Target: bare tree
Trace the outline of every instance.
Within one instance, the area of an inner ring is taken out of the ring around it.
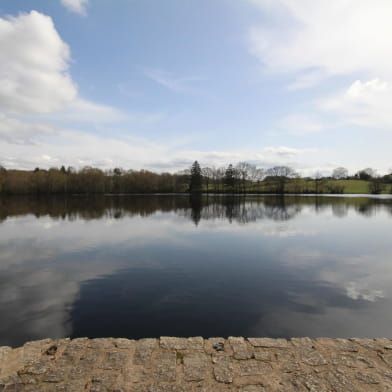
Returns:
[[[380,194],[384,191],[385,187],[385,185],[380,178],[373,178],[372,181],[369,182],[368,188],[370,193],[373,194]]]
[[[336,179],[343,179],[348,177],[348,170],[346,168],[342,167],[337,167],[339,168],[335,168],[332,173],[332,177]]]
[[[248,179],[249,168],[250,164],[246,162],[240,162],[236,165],[235,169],[236,171],[236,175],[238,178],[238,183],[242,185],[242,190],[245,194],[246,187],[246,183]]]
[[[254,185],[263,179],[264,175],[264,169],[260,168],[257,168],[256,165],[247,163],[247,180],[251,182],[253,190],[254,190]]]
[[[218,187],[218,192],[222,192],[224,187],[224,181],[226,169],[227,168],[221,167],[217,169],[216,170],[216,175]]]
[[[377,175],[377,171],[371,168],[366,168],[357,172],[356,175],[359,179],[364,180],[371,180],[371,179],[376,177]]]
[[[323,183],[325,180],[322,175],[323,174],[319,171],[317,171],[314,176],[315,186],[315,193],[317,194],[322,193],[321,191],[321,187]]]
[[[283,177],[290,178],[294,177],[296,173],[295,172],[291,167],[285,166],[276,166],[267,170],[266,174],[268,175],[266,176],[277,177]]]
[[[291,168],[287,166],[275,166],[275,167],[268,169],[266,172],[267,177],[269,177],[274,181],[276,185],[275,190],[278,193],[283,194],[285,191],[285,185],[288,180],[297,176],[297,173]]]
[[[264,169],[262,168],[256,168],[255,175],[255,181],[257,184],[259,190],[259,185],[261,181],[263,181],[266,175],[266,173]]]
[[[213,171],[211,168],[207,167],[203,168],[202,168],[201,172],[202,172],[203,179],[206,186],[206,191],[208,194],[209,190],[209,186],[211,182],[213,179]]]

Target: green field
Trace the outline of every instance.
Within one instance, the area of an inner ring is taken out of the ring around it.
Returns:
[[[341,192],[345,194],[366,194],[371,193],[369,188],[370,182],[362,180],[324,180],[319,182],[319,186],[318,193],[339,193]],[[300,180],[293,180],[291,183],[287,184],[287,191],[292,192],[297,188],[301,189],[302,187],[302,192],[316,192],[316,182],[313,180],[298,179]],[[391,193],[391,184],[385,184],[382,193]]]
[[[332,187],[332,188],[337,185],[344,188],[343,192],[347,194],[363,194],[370,193],[369,188],[370,182],[362,180],[328,180],[324,186],[327,190]],[[382,193],[391,193],[391,184],[385,184],[385,189],[383,189]]]
[[[315,180],[303,179],[292,179],[294,180],[289,180],[284,184],[285,193],[325,193],[332,194],[336,193],[351,194],[367,194],[371,193],[369,188],[370,182],[362,180],[320,180],[317,185]],[[246,192],[255,193],[280,193],[276,191],[277,187],[276,182],[263,181],[257,184],[248,184],[244,187]],[[392,184],[385,184],[382,193],[387,194],[392,193]],[[238,191],[243,191],[242,186]],[[209,190],[213,191],[212,186]],[[206,191],[205,186],[203,191]]]
[[[369,193],[369,183],[368,181],[360,180],[332,180],[327,182],[330,184],[336,184],[344,187],[344,193],[352,194]]]

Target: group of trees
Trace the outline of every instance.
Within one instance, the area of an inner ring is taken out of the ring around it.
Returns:
[[[54,168],[48,170],[38,169],[38,168],[33,171],[0,169],[0,193],[13,194],[66,194],[70,193],[77,194],[122,193],[153,193],[162,192],[166,193],[183,192],[188,191],[188,177],[180,174],[162,173],[160,174],[145,170],[140,171],[116,169],[104,171],[96,168],[86,167],[78,171],[71,168],[66,169],[62,166],[60,169]]]
[[[363,169],[351,176],[346,168],[340,167],[334,169],[331,176],[324,176],[318,171],[314,176],[302,178],[295,170],[287,166],[275,166],[266,170],[255,165],[245,162],[240,162],[234,166],[231,164],[224,168],[201,168],[196,160],[190,170],[182,172],[190,176],[190,192],[246,193],[261,192],[282,194],[285,193],[330,193],[341,194],[345,192],[346,184],[343,180],[360,180],[367,181],[367,192],[374,194],[378,194],[384,192],[387,188],[388,184],[392,184],[392,168],[390,174],[382,176],[378,176],[376,170],[369,168]]]
[[[376,170],[370,167],[359,170],[354,175],[350,175],[348,170],[343,167],[339,167],[334,169],[332,173],[332,178],[336,179],[357,180],[363,180],[367,181],[377,179],[379,179],[387,183],[392,181],[392,168],[390,169],[388,174],[381,176],[378,175]]]
[[[353,176],[349,176],[347,169],[341,167],[334,169],[331,176],[323,176],[320,172],[311,177],[302,178],[295,170],[287,166],[276,166],[266,169],[261,168],[251,163],[241,162],[235,165],[229,164],[226,168],[202,167],[196,160],[190,168],[177,173],[156,173],[146,170],[124,170],[119,168],[103,171],[97,168],[87,167],[77,170],[70,167],[53,168],[46,170],[37,168],[33,171],[21,170],[10,170],[0,167],[0,194],[69,194],[132,193],[182,193],[186,192],[197,193],[279,193],[344,193],[346,184],[345,180],[364,180],[368,186],[368,193],[383,193],[392,182],[392,173],[384,176],[377,176],[376,171],[370,168],[360,170]]]
[[[391,168],[390,173],[383,176],[378,176],[376,170],[370,167],[357,171],[354,175],[350,176],[348,170],[343,167],[339,167],[334,169],[331,176],[335,179],[344,180],[360,180],[369,182],[368,187],[369,193],[375,194],[379,194],[385,191],[387,184],[392,183],[392,170]]]
[[[189,175],[189,190],[192,192],[216,192],[220,193],[229,192],[236,192],[236,193],[257,191],[257,185],[264,181],[272,181],[276,182],[275,192],[283,193],[285,183],[291,178],[299,176],[292,168],[285,166],[278,166],[265,170],[247,162],[240,162],[234,166],[230,164],[225,168],[208,167],[202,168],[196,160],[189,170],[182,171],[182,174]]]

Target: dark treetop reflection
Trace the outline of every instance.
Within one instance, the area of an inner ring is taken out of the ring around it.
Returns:
[[[29,340],[47,337],[80,336],[98,337],[109,336],[134,338],[165,335],[186,336],[196,335],[211,336],[245,335],[278,337],[301,336],[389,336],[392,325],[392,275],[390,229],[392,221],[392,198],[291,196],[285,197],[263,196],[237,197],[211,196],[210,197],[163,196],[79,197],[41,199],[18,197],[0,199],[0,345],[17,345]]]

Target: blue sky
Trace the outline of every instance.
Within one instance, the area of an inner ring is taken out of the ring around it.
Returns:
[[[392,165],[390,150],[392,139],[392,46],[388,37],[392,36],[392,6],[389,0],[312,1],[308,0],[167,0],[163,1],[143,0],[3,0],[0,7],[0,164],[8,168],[23,168],[90,165],[103,168],[118,167],[172,172],[186,168],[196,158],[203,165],[223,166],[245,160],[265,168],[275,165],[290,165],[306,176],[321,171],[328,174],[337,166],[346,166],[350,172],[373,166],[380,173],[388,172]]]

